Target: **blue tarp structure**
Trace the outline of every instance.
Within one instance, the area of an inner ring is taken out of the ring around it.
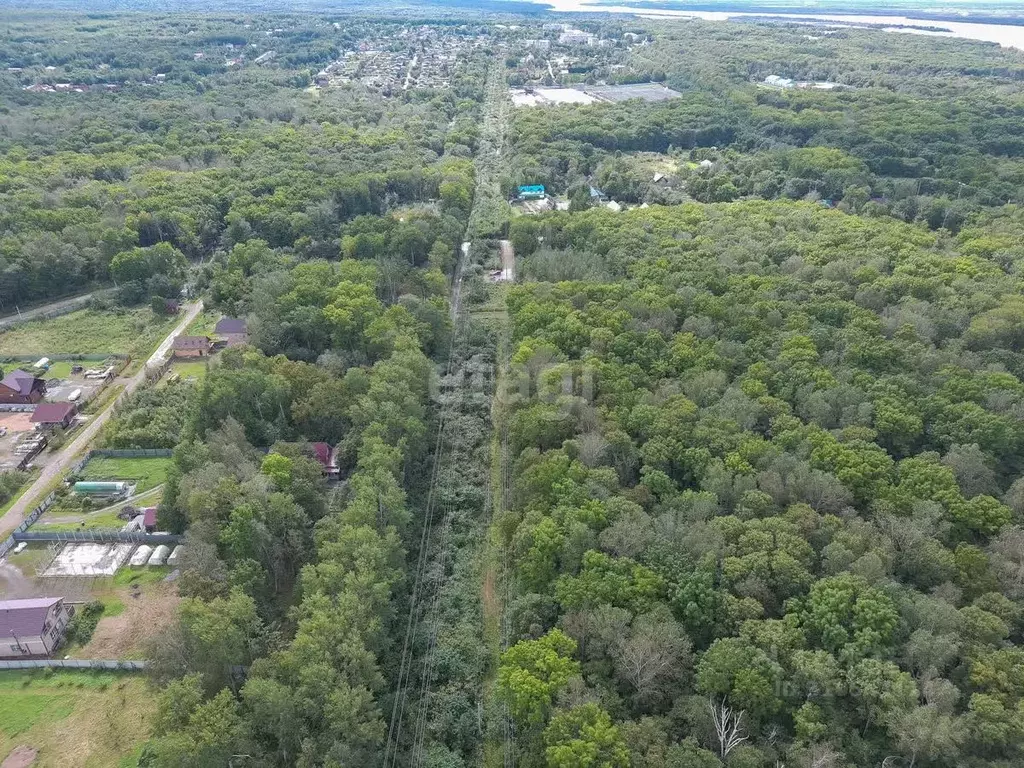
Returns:
[[[542,185],[520,185],[518,188],[518,195],[519,199],[543,198],[546,196],[545,187]]]

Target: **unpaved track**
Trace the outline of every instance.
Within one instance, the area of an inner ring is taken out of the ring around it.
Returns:
[[[87,448],[113,414],[117,405],[145,382],[147,367],[162,363],[169,351],[175,337],[182,332],[203,309],[203,301],[199,301],[187,306],[180,321],[136,374],[126,379],[119,379],[109,386],[123,385],[123,390],[103,411],[93,417],[73,441],[63,449],[59,455],[46,466],[33,484],[0,520],[0,541],[22,523],[26,515],[42,493],[54,480],[64,473]]]

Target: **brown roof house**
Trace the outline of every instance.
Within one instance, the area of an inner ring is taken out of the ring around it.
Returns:
[[[74,607],[66,605],[62,597],[0,601],[0,658],[17,658],[27,656],[49,656],[64,640],[68,624],[74,615]]]
[[[42,429],[68,428],[71,424],[77,411],[76,406],[72,403],[62,402],[42,403],[37,406],[30,420]]]
[[[247,343],[248,341],[247,324],[245,320],[236,318],[222,317],[215,326],[214,332],[217,336],[221,337],[227,342],[227,346],[234,346]]]
[[[42,400],[45,393],[46,385],[44,380],[37,378],[32,374],[19,369],[14,369],[0,380],[0,403],[19,404],[34,404]]]
[[[174,357],[205,357],[209,356],[212,346],[211,340],[206,336],[191,336],[179,335],[173,340],[172,349]]]

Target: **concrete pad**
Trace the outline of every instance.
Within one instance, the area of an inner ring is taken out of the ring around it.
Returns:
[[[137,545],[130,543],[112,544],[90,543],[68,543],[41,576],[112,576],[126,561]]]

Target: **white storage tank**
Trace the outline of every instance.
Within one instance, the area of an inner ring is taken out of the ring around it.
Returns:
[[[169,566],[177,566],[182,552],[182,546],[179,545],[174,547],[173,551],[171,553],[168,557],[166,563]]]
[[[161,566],[165,564],[167,559],[170,554],[170,547],[162,544],[156,547],[148,562],[148,566]]]
[[[149,545],[140,545],[131,558],[129,562],[130,567],[141,567],[146,565],[153,551]]]

